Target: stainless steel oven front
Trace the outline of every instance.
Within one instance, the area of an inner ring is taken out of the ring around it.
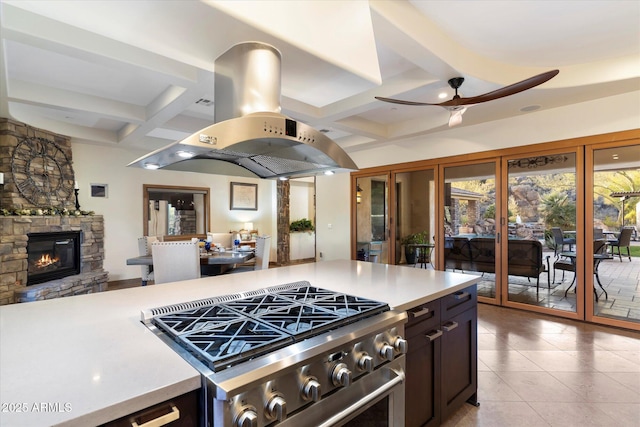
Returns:
[[[406,313],[389,311],[286,347],[273,353],[209,375],[204,376],[211,426],[260,427],[275,425],[284,427],[351,426],[404,426],[406,342],[403,338]]]
[[[394,427],[404,426],[405,410],[404,388],[405,368],[405,356],[401,356],[360,381],[352,387],[345,388],[339,392],[325,398],[316,404],[288,418],[277,426],[315,426],[322,427],[337,426],[360,427],[381,427],[385,426]]]

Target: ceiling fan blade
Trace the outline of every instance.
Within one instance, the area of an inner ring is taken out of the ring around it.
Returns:
[[[435,104],[419,102],[409,101],[380,97],[376,96],[375,99],[386,102],[404,105],[419,106],[439,106],[442,104]]]
[[[532,88],[544,83],[557,75],[560,70],[552,70],[510,85],[485,94],[466,98],[461,97],[457,94],[457,90],[463,82],[464,78],[456,78],[449,81],[450,85],[456,89],[456,95],[450,100],[439,103],[429,103],[410,101],[375,96],[375,98],[381,101],[403,105],[416,106],[439,106],[450,110],[452,113],[460,107],[468,106],[493,100],[512,95]],[[464,113],[463,111],[460,116]]]
[[[544,83],[554,77],[559,73],[559,70],[552,70],[510,85],[485,94],[479,95],[474,97],[454,99],[441,104],[439,105],[446,106],[448,102],[456,101],[455,103],[449,105],[467,105],[480,103],[489,101],[512,95],[532,88]]]

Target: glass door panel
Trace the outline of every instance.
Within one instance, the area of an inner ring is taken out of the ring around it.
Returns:
[[[390,251],[388,226],[389,218],[389,204],[388,175],[367,177],[358,177],[356,181],[356,256],[359,260],[388,264],[390,257]]]
[[[395,226],[395,264],[403,264],[426,268],[433,268],[435,257],[434,246],[435,224],[435,207],[436,201],[435,192],[434,169],[395,173],[395,182],[396,217]]]
[[[444,168],[444,257],[446,270],[462,272],[478,275],[478,297],[499,301],[496,291],[496,252],[497,246],[496,211],[496,162],[469,164]]]
[[[572,312],[577,312],[576,285],[577,257],[582,255],[576,244],[576,206],[577,202],[576,153],[561,153],[511,159],[507,161],[508,231],[506,264],[508,285],[508,301]]]
[[[593,150],[593,233],[594,245],[593,280],[587,282],[592,283],[599,298],[593,303],[592,315],[598,317],[633,323],[636,330],[640,322],[640,237],[637,233],[640,229],[640,145]],[[605,245],[600,251],[596,251],[596,244],[599,240]]]

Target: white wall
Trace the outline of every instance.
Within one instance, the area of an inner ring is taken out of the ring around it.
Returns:
[[[191,186],[210,188],[211,232],[226,232],[240,229],[245,222],[253,222],[256,229],[262,234],[276,235],[274,198],[276,181],[241,177],[170,171],[151,171],[138,168],[126,167],[128,163],[144,153],[129,151],[117,148],[71,142],[75,175],[80,187],[79,200],[82,210],[92,210],[105,217],[105,258],[104,267],[109,273],[110,281],[140,277],[140,267],[126,266],[126,259],[137,255],[137,238],[143,235],[143,184]],[[258,183],[258,211],[230,210],[230,183],[232,182]],[[90,187],[92,183],[108,184],[108,198],[100,198],[90,197]],[[275,246],[275,239],[272,239],[272,251]]]
[[[290,208],[289,213],[291,222],[305,218],[314,222],[314,184],[313,179],[308,179],[296,179],[290,180]]]
[[[350,175],[345,173],[328,176],[321,176],[316,179],[316,260],[321,261],[339,259],[350,259]]]
[[[211,188],[212,231],[228,231],[239,227],[245,222],[253,222],[260,232],[272,236],[272,255],[276,244],[276,181],[171,171],[151,171],[125,167],[128,163],[144,153],[94,145],[73,143],[74,169],[81,188],[80,201],[82,209],[94,211],[105,216],[105,268],[110,274],[110,281],[140,277],[139,267],[125,265],[126,258],[137,255],[136,238],[142,235],[142,183],[207,187]],[[525,114],[512,118],[475,126],[456,128],[424,137],[349,154],[361,168],[469,153],[640,128],[640,90],[632,93],[610,97],[573,106]],[[332,176],[319,176],[316,182],[316,248],[318,261],[350,258],[350,174],[337,174]],[[229,185],[230,181],[258,183],[258,211],[229,211]],[[88,196],[90,183],[109,183],[109,195],[107,199],[92,198]]]

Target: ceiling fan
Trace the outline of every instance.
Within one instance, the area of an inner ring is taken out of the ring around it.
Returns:
[[[404,105],[421,106],[439,106],[447,109],[450,113],[449,126],[451,127],[462,123],[462,116],[469,106],[508,96],[530,89],[543,83],[556,76],[560,70],[552,70],[524,80],[484,94],[473,97],[463,98],[458,95],[458,90],[464,81],[464,77],[456,77],[448,80],[449,85],[455,90],[455,96],[450,100],[437,104],[409,101],[380,97],[376,96],[375,98],[381,101]]]

